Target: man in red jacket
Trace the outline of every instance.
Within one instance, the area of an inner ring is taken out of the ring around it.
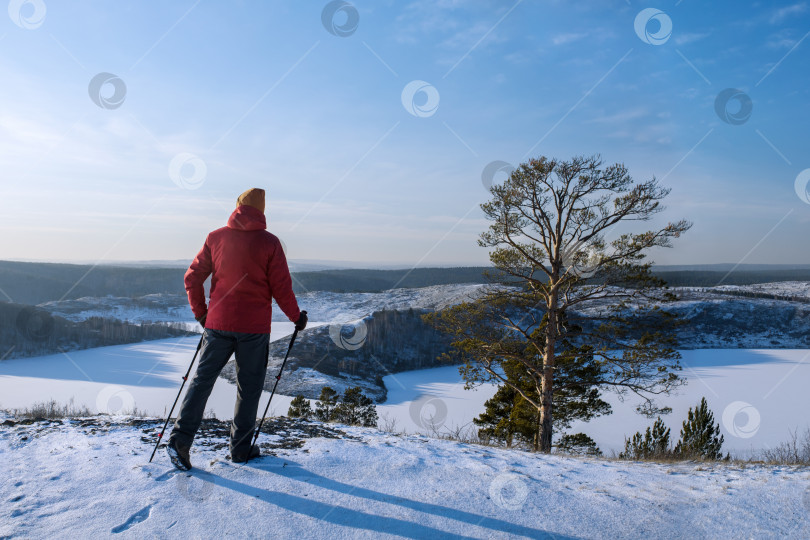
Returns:
[[[191,469],[189,450],[202,419],[206,403],[217,377],[234,352],[236,362],[237,398],[230,436],[231,459],[235,462],[244,462],[259,455],[259,448],[250,444],[266,373],[273,298],[298,331],[306,327],[307,315],[299,309],[293,290],[291,278],[280,240],[266,230],[264,189],[252,188],[238,197],[236,209],[231,215],[226,226],[211,232],[184,276],[185,287],[194,316],[204,328],[200,360],[183,402],[167,447],[172,463],[181,470]],[[203,283],[211,275],[210,301],[207,307]]]

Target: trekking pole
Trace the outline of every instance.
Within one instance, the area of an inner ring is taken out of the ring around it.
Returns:
[[[296,329],[293,334],[280,369],[278,373],[269,399],[260,422],[255,432],[251,446],[255,444],[258,438],[262,426],[269,409],[269,407],[275,392],[288,357],[297,336],[298,330]],[[248,452],[248,456],[245,462],[246,464],[249,459],[250,452]]]
[[[158,436],[158,439],[149,460],[151,462],[155,454],[164,434],[174,409],[178,401],[189,375],[193,365],[200,350],[203,340],[204,333],[202,334],[194,355],[187,371],[183,378],[183,382],[172,406],[162,430]]]

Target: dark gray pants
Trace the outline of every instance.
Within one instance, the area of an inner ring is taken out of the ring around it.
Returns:
[[[198,367],[191,381],[172,431],[171,438],[181,445],[190,446],[201,423],[206,404],[217,378],[231,356],[235,352],[237,386],[237,396],[230,436],[231,455],[246,455],[250,448],[252,435],[254,431],[258,408],[266,373],[269,349],[269,334],[243,333],[205,329]]]

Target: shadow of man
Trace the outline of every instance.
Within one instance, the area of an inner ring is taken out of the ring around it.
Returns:
[[[451,533],[422,524],[401,519],[370,514],[341,506],[319,502],[311,499],[255,487],[202,470],[195,470],[194,474],[202,480],[230,489],[294,512],[335,524],[372,531],[399,535],[408,538],[446,538],[459,539],[471,537]],[[279,475],[289,479],[308,483],[321,489],[326,489],[380,503],[399,505],[404,508],[466,523],[475,527],[487,528],[499,533],[513,534],[531,538],[549,538],[567,540],[575,538],[528,527],[506,521],[436,504],[417,501],[396,495],[392,495],[345,483],[314,473],[287,459],[284,467],[274,467],[263,463],[259,461],[248,464],[251,468]]]

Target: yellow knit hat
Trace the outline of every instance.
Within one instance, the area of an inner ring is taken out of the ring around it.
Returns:
[[[264,213],[265,209],[265,190],[258,188],[251,188],[240,195],[237,199],[237,206],[246,205],[257,209]]]

